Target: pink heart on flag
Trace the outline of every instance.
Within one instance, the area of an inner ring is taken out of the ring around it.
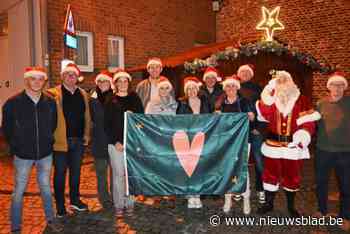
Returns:
[[[205,134],[202,132],[197,132],[192,141],[191,146],[189,141],[188,136],[184,131],[177,131],[173,136],[173,146],[175,150],[177,156],[179,160],[181,165],[185,171],[188,176],[191,177],[199,161],[199,159],[203,149],[205,138]]]

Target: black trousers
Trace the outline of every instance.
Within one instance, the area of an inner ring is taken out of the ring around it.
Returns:
[[[331,170],[335,168],[335,173],[338,181],[340,194],[340,204],[339,217],[341,217],[350,220],[350,152],[331,152],[323,151],[317,148],[315,159],[316,184],[317,188],[316,188],[319,211],[325,215],[328,211],[327,203],[328,201],[328,184]]]

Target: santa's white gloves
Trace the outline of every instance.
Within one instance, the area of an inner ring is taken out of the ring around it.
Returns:
[[[274,78],[273,80],[272,78],[264,88],[261,94],[261,99],[265,105],[271,105],[275,102],[275,98],[273,94],[272,96],[272,93],[275,88],[276,84],[276,79],[278,78]]]
[[[307,148],[311,141],[311,138],[310,133],[303,129],[298,129],[293,135],[293,142],[288,145],[288,147],[298,147],[303,149]]]

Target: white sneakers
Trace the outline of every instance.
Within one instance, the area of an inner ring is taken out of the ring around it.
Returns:
[[[202,208],[202,203],[200,199],[200,198],[191,197],[189,198],[188,199],[188,208],[191,209],[197,209]]]
[[[223,208],[223,212],[228,213],[230,212],[232,205],[232,194],[225,194],[225,202]],[[249,197],[244,197],[240,195],[240,197],[243,197],[243,212],[245,215],[249,215],[251,212],[250,201]]]
[[[260,204],[264,204],[265,202],[265,192],[264,191],[261,191],[257,192],[257,194],[258,200]]]
[[[232,194],[225,194],[225,202],[223,208],[223,212],[227,213],[230,212],[232,205]]]

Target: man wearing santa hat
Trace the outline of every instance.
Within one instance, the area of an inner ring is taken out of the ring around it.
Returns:
[[[80,200],[80,191],[79,193],[81,165],[84,151],[84,146],[88,144],[90,137],[90,119],[89,100],[87,92],[77,86],[80,75],[80,70],[76,64],[70,63],[62,69],[61,74],[62,84],[48,90],[48,93],[52,95],[56,100],[58,117],[57,128],[55,132],[54,155],[54,187],[57,213],[57,217],[62,217],[66,215],[67,211],[65,205],[65,181],[67,169],[69,170],[69,183],[70,209],[78,211],[84,211],[88,209],[88,206]]]
[[[266,201],[264,205],[258,209],[258,213],[263,214],[273,210],[273,204],[275,195],[280,187],[284,189],[286,194],[288,211],[291,217],[296,217],[300,216],[298,212],[295,208],[295,193],[299,190],[301,181],[301,172],[303,159],[310,159],[308,147],[311,141],[311,136],[315,130],[315,121],[320,118],[320,114],[312,109],[311,103],[300,92],[289,73],[285,71],[277,71],[274,79],[272,79],[264,89],[261,95],[261,100],[257,101],[256,106],[259,120],[268,122],[269,135],[263,144],[261,150],[264,156],[263,185],[266,196]]]
[[[204,86],[201,86],[199,96],[203,96],[208,100],[210,107],[210,111],[211,113],[215,111],[215,104],[218,100],[220,96],[222,96],[223,92],[222,88],[218,82],[222,81],[217,70],[213,67],[208,67],[205,71],[203,75]]]
[[[330,171],[334,169],[339,182],[340,200],[340,209],[337,217],[343,218],[343,223],[342,228],[346,230],[350,230],[350,121],[350,97],[344,97],[344,91],[348,88],[348,83],[343,73],[337,72],[329,77],[327,84],[329,95],[318,102],[317,109],[321,115],[321,119],[318,124],[316,151],[315,160],[316,186],[316,193],[318,202],[319,212],[316,216],[324,216],[328,214],[328,183],[330,175]]]
[[[3,113],[2,126],[5,138],[10,146],[10,153],[14,156],[15,180],[15,187],[12,195],[11,210],[11,232],[16,233],[21,231],[21,227],[23,204],[23,195],[26,189],[27,184],[31,169],[35,165],[37,172],[37,181],[38,181],[48,226],[57,231],[63,230],[54,220],[54,211],[52,205],[52,196],[50,186],[50,179],[52,163],[53,143],[54,133],[57,123],[57,112],[55,100],[54,100],[42,92],[47,81],[47,75],[44,69],[40,67],[28,67],[24,74],[24,78],[25,90],[7,100],[3,107]]]
[[[251,147],[254,158],[255,174],[255,186],[257,193],[259,203],[265,203],[265,194],[263,188],[262,180],[263,164],[263,157],[261,153],[261,146],[264,140],[263,133],[266,127],[266,123],[258,121],[259,120],[255,119],[249,134],[249,139],[251,143]],[[256,103],[256,101],[260,99],[260,95],[263,89],[256,83],[252,81],[254,74],[255,67],[251,64],[245,64],[238,67],[237,74],[240,79],[241,83],[241,89],[239,90],[239,94],[250,101],[252,103]],[[235,195],[235,200],[239,200],[240,196]],[[253,111],[256,112],[256,110]]]
[[[149,74],[149,78],[142,81],[138,84],[136,88],[136,92],[140,98],[142,102],[144,109],[148,106],[147,105],[150,101],[154,101],[158,99],[158,84],[159,80],[162,76],[160,75],[162,71],[163,65],[161,59],[155,57],[148,59],[147,66],[147,70]],[[174,96],[174,90],[171,91],[172,96]]]

